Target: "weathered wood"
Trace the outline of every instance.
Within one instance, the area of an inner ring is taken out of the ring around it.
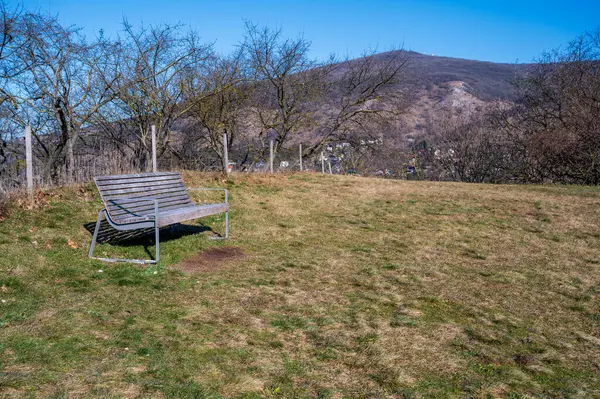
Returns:
[[[137,195],[133,195],[126,197],[119,197],[103,198],[103,202],[106,204],[115,205],[121,203],[120,200],[127,199],[131,200],[131,201],[123,203],[123,206],[128,205],[132,205],[137,202],[143,202],[141,201],[137,201],[145,198],[149,198],[149,195],[146,193],[138,193]],[[159,200],[159,206],[161,201],[167,201],[171,199],[175,199],[188,201],[192,204],[192,201],[182,193],[177,192],[175,193],[167,193],[151,195],[150,197]],[[151,203],[146,201],[149,205]]]
[[[99,186],[103,186],[119,184],[127,185],[131,184],[146,183],[150,183],[166,181],[180,181],[179,177],[170,175],[168,176],[159,176],[153,179],[151,178],[141,178],[119,179],[114,179],[96,180],[96,184]]]
[[[149,204],[148,202],[144,203],[137,203],[132,206],[128,204],[120,205],[110,205],[106,207],[112,217],[118,217],[124,214],[135,214],[142,213],[148,211],[154,212],[154,204]],[[159,202],[159,210],[163,210],[169,208],[175,207],[179,207],[194,206],[195,204],[183,200],[172,201]]]
[[[321,153],[321,157],[322,171],[323,175],[325,173],[325,169],[324,160],[325,160],[323,150]]]
[[[165,190],[174,191],[172,190],[186,191],[185,186],[178,184],[171,184],[169,185],[149,185],[147,186],[135,185],[117,188],[116,186],[112,186],[108,189],[102,189],[102,195],[107,196],[118,196],[129,193],[133,194],[137,192],[152,191],[167,191]]]
[[[170,176],[176,176],[180,178],[180,174],[177,172],[159,172],[155,173],[149,172],[134,174],[113,175],[97,176],[93,179],[96,181],[113,180],[130,179],[141,178],[152,177],[157,176],[155,177]]]
[[[140,196],[136,198],[127,197],[117,198],[111,198],[104,201],[110,205],[108,206],[116,206],[120,205],[130,207],[134,207],[139,206],[139,204],[153,205],[154,203],[145,199],[150,197],[146,197]],[[155,195],[149,198],[158,200],[159,206],[163,204],[163,203],[176,201],[180,202],[193,203],[188,196],[181,194],[172,195],[169,193],[165,194]]]
[[[303,171],[303,161],[302,144],[299,144],[299,163],[300,171]]]
[[[32,145],[31,128],[28,124],[25,128],[26,157],[26,171],[27,187],[27,191],[31,202],[33,199],[33,166]]]
[[[100,176],[95,178],[98,189],[109,216],[114,220],[121,220],[125,217],[129,217],[149,212],[154,212],[154,202],[143,199],[152,198],[158,200],[159,210],[169,208],[185,207],[193,205],[192,201],[179,173],[146,173],[142,174],[113,176]]]
[[[181,187],[186,188],[181,180],[167,180],[169,181],[162,180],[164,181],[150,182],[135,182],[123,184],[115,184],[99,186],[98,187],[105,192],[117,190],[126,190],[147,187],[151,188],[168,187]]]
[[[111,216],[116,217],[125,214],[136,214],[150,210],[150,211],[154,212],[154,205],[150,206],[146,204],[137,203],[133,207],[127,204],[123,205],[116,205],[108,206],[107,208],[109,211]],[[188,202],[179,201],[173,201],[161,203],[160,202],[159,209],[161,211],[168,208],[179,207],[194,206],[195,204]]]
[[[229,205],[225,203],[221,203],[217,204],[212,204],[191,206],[183,208],[178,208],[159,211],[158,219],[159,221],[158,226],[162,227],[188,220],[221,213],[225,212],[229,210]],[[130,223],[137,222],[141,220],[154,220],[154,213],[146,213],[144,214],[132,214],[113,219],[121,223]]]
[[[174,183],[154,184],[153,185],[147,184],[139,184],[127,186],[109,186],[107,189],[106,186],[101,188],[102,192],[101,195],[114,195],[125,194],[148,191],[165,191],[167,190],[172,191],[174,190],[187,191],[183,183],[179,182],[172,182]]]
[[[167,193],[163,194],[152,195],[152,198],[157,199],[159,204],[163,201],[168,201],[178,199],[182,200],[184,199],[191,202],[189,196],[179,193]],[[144,198],[149,198],[143,194],[139,194],[137,195],[133,195],[129,197],[121,197],[109,198],[104,202],[117,201],[123,200],[126,198],[130,200],[129,202],[136,202],[137,199]]]
[[[163,213],[159,213],[158,226],[162,227],[188,220],[190,220],[202,217],[221,213],[229,211],[229,205],[225,203],[218,203],[220,204],[198,205],[198,206],[182,208],[169,211]]]

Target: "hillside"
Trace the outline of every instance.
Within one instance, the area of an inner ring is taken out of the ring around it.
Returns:
[[[530,66],[526,64],[505,64],[420,54],[415,52],[405,52],[410,60],[408,67],[410,79],[416,79],[415,88],[420,89],[427,89],[434,85],[439,85],[450,82],[457,81],[464,82],[470,89],[470,93],[481,101],[511,101],[515,99],[515,92],[510,82],[517,74],[526,70]],[[387,57],[385,53],[379,57]]]
[[[420,138],[427,138],[429,134],[426,127],[428,120],[437,118],[447,113],[449,109],[460,109],[469,113],[481,111],[492,102],[512,103],[516,98],[516,93],[511,81],[531,67],[527,64],[505,64],[427,55],[409,51],[401,53],[401,59],[408,58],[408,63],[401,83],[397,85],[396,90],[405,94],[407,102],[399,125],[383,134],[389,141],[398,145],[409,144]],[[383,53],[376,56],[382,60],[398,54],[391,53]]]
[[[213,218],[161,233],[161,264],[157,267],[103,263],[87,259],[89,229],[102,205],[92,184],[40,192],[34,210],[16,206],[0,226],[0,396],[7,398],[38,397],[250,398],[435,397],[599,397],[600,319],[600,188],[571,186],[507,186],[404,181],[310,174],[278,175],[235,175],[226,183],[208,174],[184,173],[186,186],[229,187],[231,195],[231,240],[224,242],[211,241],[200,231],[222,229],[223,219]],[[151,237],[97,246],[97,253],[121,257],[146,257],[154,251]]]
[[[400,74],[398,83],[386,88],[388,92],[400,94],[400,98],[381,101],[380,107],[400,111],[399,121],[389,126],[380,128],[370,134],[376,137],[382,137],[388,146],[403,147],[409,145],[419,139],[428,138],[431,134],[426,127],[434,120],[443,117],[453,111],[469,113],[481,112],[494,103],[499,102],[509,104],[516,100],[517,94],[511,82],[518,76],[526,72],[532,64],[505,64],[428,55],[407,51],[394,51],[375,55],[375,65],[386,65],[391,58],[396,65],[408,60]],[[317,104],[318,113],[332,112],[337,106],[338,97],[335,88],[330,101],[327,105]],[[334,77],[338,78],[347,70],[349,65],[358,60],[349,60],[337,65]],[[298,141],[311,141],[315,136],[314,129],[303,131]]]

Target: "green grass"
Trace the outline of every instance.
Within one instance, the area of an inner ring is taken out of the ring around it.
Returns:
[[[466,184],[400,181],[310,174],[282,176],[235,176],[225,183],[210,175],[185,173],[188,186],[221,186],[231,189],[231,238],[228,242],[210,241],[205,233],[161,241],[161,265],[104,264],[87,258],[90,235],[83,224],[94,222],[101,204],[93,185],[47,191],[34,211],[13,207],[11,216],[0,224],[0,397],[218,398],[293,397],[297,398],[582,397],[600,396],[600,189],[589,187],[470,185]],[[246,254],[191,274],[178,270],[177,263],[218,246],[237,246]],[[98,245],[98,256],[145,257],[154,250],[152,238],[127,245]],[[198,220],[218,232],[223,230],[223,216]]]

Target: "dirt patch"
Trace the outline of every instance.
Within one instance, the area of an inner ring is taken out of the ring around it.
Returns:
[[[230,261],[232,260],[241,258],[245,256],[241,248],[237,247],[216,247],[200,253],[173,266],[175,268],[183,271],[187,273],[195,273],[212,271],[220,268]]]

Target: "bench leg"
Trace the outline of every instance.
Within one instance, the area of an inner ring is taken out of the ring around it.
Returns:
[[[158,263],[159,259],[159,228],[155,226],[155,231],[156,251],[155,260],[143,260],[131,259],[109,258],[94,257],[93,254],[102,219],[105,215],[105,209],[99,212],[97,221],[92,240],[88,254],[88,257],[97,260],[114,263],[115,262],[123,262],[141,264],[154,264]]]
[[[89,259],[90,258],[94,258],[93,255],[93,250],[94,250],[97,239],[98,233],[100,228],[102,217],[103,219],[105,210],[101,210],[98,215],[98,217],[97,221],[93,235],[92,240],[88,254]]]
[[[152,263],[158,263],[160,258],[160,253],[159,234],[159,227],[155,225],[155,244],[156,248],[155,253],[155,261]]]
[[[210,237],[210,239],[217,240],[221,240],[228,239],[229,235],[229,212],[226,212],[225,215],[225,236],[216,236]]]

